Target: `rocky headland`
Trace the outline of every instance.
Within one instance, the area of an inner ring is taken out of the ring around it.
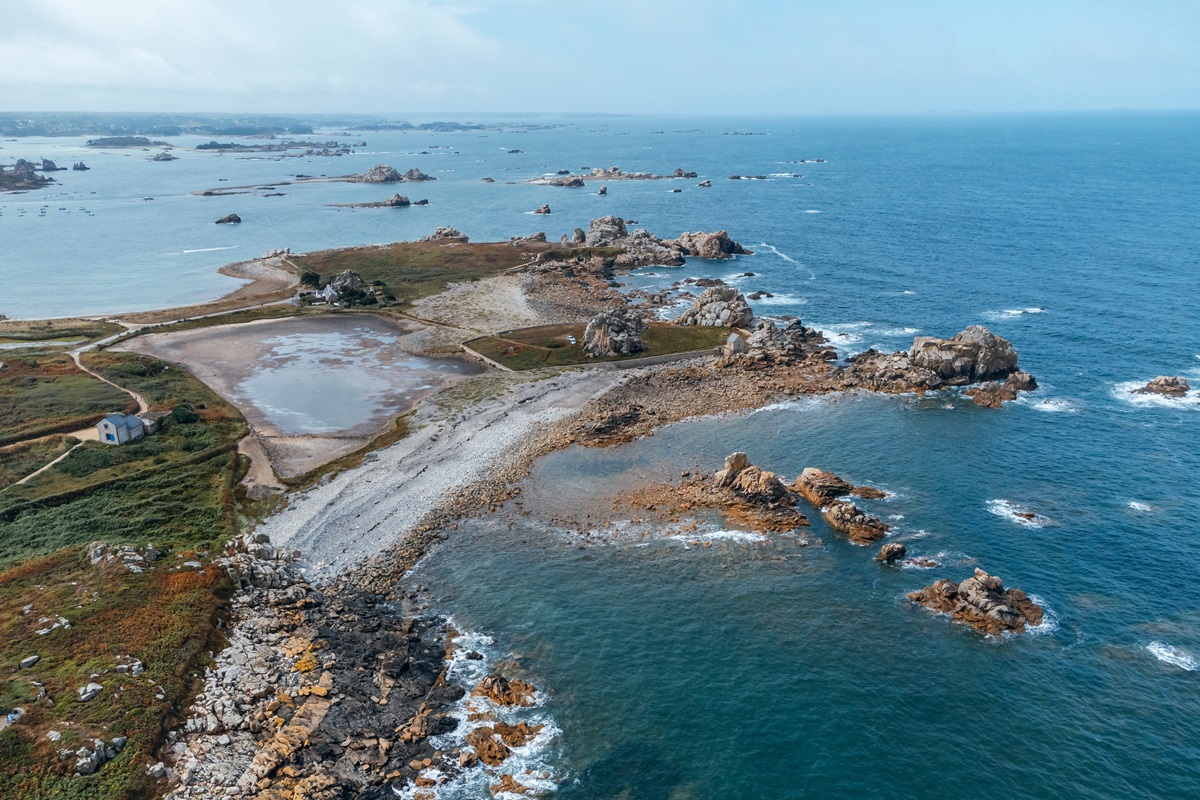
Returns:
[[[26,159],[18,159],[14,165],[10,167],[0,166],[0,192],[6,192],[25,191],[42,188],[55,182],[53,178],[38,173],[39,167]]]

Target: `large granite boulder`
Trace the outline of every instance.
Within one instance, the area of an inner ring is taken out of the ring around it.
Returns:
[[[1150,381],[1136,392],[1142,394],[1156,394],[1174,397],[1180,397],[1186,394],[1191,388],[1189,381],[1185,378],[1178,376],[1158,376]]]
[[[884,538],[891,528],[877,518],[866,514],[858,509],[852,502],[835,502],[822,510],[822,514],[828,524],[836,530],[846,534],[854,544],[866,545]]]
[[[361,292],[366,290],[367,284],[358,273],[351,270],[346,270],[332,278],[329,283],[330,287],[340,295],[344,292]]]
[[[586,245],[593,247],[609,247],[616,246],[629,235],[623,219],[611,215],[592,220],[585,238]]]
[[[583,350],[592,357],[628,356],[646,349],[640,335],[647,327],[637,310],[627,307],[602,311],[590,320],[585,330],[583,341]]]
[[[930,370],[948,385],[965,385],[997,377],[1005,377],[1016,370],[1019,356],[1007,340],[996,336],[983,326],[972,326],[948,340],[931,337],[916,337],[909,353],[909,359],[914,366]]]
[[[381,164],[373,167],[366,172],[352,177],[358,182],[371,183],[385,183],[400,182],[402,178],[401,174],[394,168],[388,165]]]
[[[947,613],[956,621],[988,634],[999,634],[1007,631],[1021,632],[1029,625],[1038,625],[1043,621],[1044,611],[1022,591],[1015,589],[1005,589],[1001,579],[976,568],[973,576],[957,584],[946,579],[939,580],[930,586],[908,594],[908,600],[939,612]]]
[[[829,345],[821,332],[813,328],[805,327],[799,319],[794,319],[781,326],[770,320],[759,320],[746,343],[746,351],[752,358],[782,363],[790,363],[810,357],[831,360],[836,358],[836,350]]]
[[[747,250],[730,238],[724,229],[713,233],[696,232],[696,233],[685,232],[677,239],[666,243],[672,245],[687,255],[708,259],[728,259],[738,254],[753,255],[752,251]]]
[[[783,503],[789,503],[795,498],[774,472],[764,470],[751,464],[746,453],[738,451],[731,454],[725,458],[724,467],[714,475],[714,482],[718,488],[732,489],[739,497],[753,504],[771,506]]]
[[[402,177],[402,182],[419,182],[436,180],[436,178],[428,175],[416,168],[412,168],[405,172]]]
[[[855,486],[830,472],[810,467],[804,469],[792,488],[819,509],[834,503],[839,498],[850,494]]]
[[[753,313],[742,294],[734,287],[719,286],[706,289],[694,302],[693,307],[676,320],[677,324],[715,326],[744,327],[750,324],[753,319]]]

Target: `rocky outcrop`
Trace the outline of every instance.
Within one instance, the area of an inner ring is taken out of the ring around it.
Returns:
[[[606,185],[602,185],[599,189],[597,193],[600,196],[606,196],[608,191]]]
[[[106,763],[117,757],[122,751],[126,742],[126,737],[117,737],[108,742],[98,738],[92,740],[91,746],[84,745],[76,750],[65,749],[58,752],[61,761],[74,757],[75,761],[74,766],[76,776],[85,776],[94,774]]]
[[[55,182],[53,178],[38,174],[36,166],[30,161],[19,158],[11,168],[0,166],[0,191],[23,191],[40,188]]]
[[[840,478],[833,473],[810,467],[803,470],[800,476],[796,480],[792,488],[817,508],[823,508],[835,502],[841,497],[849,495],[854,489],[853,485]]]
[[[58,167],[52,160],[43,158],[41,162],[40,170],[44,172],[65,171],[67,167]]]
[[[456,229],[449,227],[438,227],[432,234],[419,240],[424,242],[441,241],[451,241],[465,243],[469,241],[468,237]]]
[[[622,269],[633,269],[646,266],[683,266],[685,262],[682,256],[663,241],[643,229],[638,229],[631,232],[619,245],[625,250],[615,258],[615,267]]]
[[[159,162],[174,161],[178,158],[168,151],[164,150],[151,157],[149,160]]]
[[[537,690],[530,684],[519,679],[510,680],[498,674],[490,674],[481,681],[471,694],[486,698],[498,705],[508,707],[525,707],[534,705]]]
[[[646,349],[640,335],[647,327],[639,312],[629,307],[623,307],[605,311],[593,317],[586,327],[583,339],[583,350],[592,357],[629,356]]]
[[[948,340],[931,337],[916,337],[909,353],[909,360],[916,367],[930,370],[947,385],[965,385],[999,377],[1006,377],[1017,369],[1018,355],[1007,340],[997,337],[983,326],[971,326]]]
[[[743,296],[733,287],[720,286],[706,289],[694,302],[693,307],[678,318],[675,323],[682,325],[694,325],[740,327],[746,327],[753,320],[753,312]]]
[[[532,213],[539,215],[548,215],[552,213],[552,212],[548,204],[544,204],[537,209]]]
[[[82,160],[73,164],[72,169],[76,171],[86,171],[90,169]]]
[[[867,545],[885,537],[891,528],[877,518],[866,514],[849,502],[835,502],[822,509],[822,515],[830,527],[847,535],[854,544]]]
[[[629,235],[624,220],[620,217],[609,215],[592,220],[584,240],[589,247],[615,247]]]
[[[1019,371],[1017,354],[1008,341],[995,336],[982,326],[972,326],[949,340],[918,336],[908,353],[899,352],[888,354],[867,350],[847,360],[851,363],[842,372],[840,376],[846,387],[893,393],[936,390],[951,386],[982,385],[971,395],[978,404],[998,407],[1003,401],[1015,398],[1016,392],[1036,389],[1036,382],[1032,375]]]
[[[390,198],[384,201],[343,204],[330,204],[335,207],[350,208],[397,208],[408,207],[413,204],[408,197],[396,193]],[[426,204],[424,201],[417,204]]]
[[[698,232],[694,233],[685,232],[678,239],[668,240],[666,244],[679,250],[685,255],[709,259],[728,259],[736,255],[753,255],[752,251],[747,250],[730,238],[724,229],[713,233]]]
[[[347,176],[343,179],[351,182],[372,183],[419,182],[437,180],[415,168],[409,170],[402,174],[389,165],[381,164],[373,167],[365,173]]]
[[[329,284],[339,295],[346,292],[364,292],[368,287],[364,279],[357,273],[351,270],[346,270],[331,279]]]
[[[759,320],[745,344],[745,353],[749,359],[773,363],[792,364],[811,358],[826,361],[836,359],[837,354],[821,332],[813,328],[805,327],[799,319],[794,319],[781,326],[770,320]]]
[[[242,222],[240,216],[235,213],[231,213],[217,220],[215,224],[237,224]]]
[[[1005,589],[1001,579],[976,568],[973,576],[957,584],[947,579],[942,579],[929,586],[908,595],[908,600],[939,612],[947,613],[957,622],[968,625],[978,631],[988,634],[1023,631],[1027,626],[1041,624],[1045,611],[1030,599],[1025,592],[1015,589]]]
[[[752,503],[771,506],[782,503],[794,503],[795,498],[775,473],[763,470],[751,464],[746,453],[738,451],[726,457],[723,469],[715,473],[713,480],[717,487],[731,489],[740,497]]]
[[[905,558],[907,554],[906,546],[902,543],[893,542],[882,545],[876,559],[887,564],[892,564]]]
[[[1180,397],[1186,394],[1191,388],[1189,381],[1185,378],[1178,376],[1158,376],[1150,381],[1136,392],[1140,394],[1156,394],[1173,397]]]

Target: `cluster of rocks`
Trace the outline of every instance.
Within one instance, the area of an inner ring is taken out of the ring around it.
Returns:
[[[364,292],[368,287],[366,281],[357,273],[351,270],[346,270],[334,276],[330,281],[328,285],[340,295],[347,292]]]
[[[623,268],[634,268],[653,265],[682,266],[686,255],[712,259],[728,259],[736,255],[753,253],[728,237],[727,231],[684,233],[676,240],[661,239],[642,229],[628,230],[627,221],[615,216],[610,215],[592,220],[586,233],[577,228],[571,240],[572,244],[585,244],[591,247],[617,247],[626,251],[616,258],[616,266]]]
[[[408,207],[413,205],[420,206],[428,205],[428,199],[423,199],[413,202],[406,196],[395,193],[391,198],[382,201],[344,204],[331,204],[335,207],[350,208],[401,208]]]
[[[726,349],[726,356],[743,355],[749,360],[777,364],[793,364],[808,360],[829,361],[836,359],[837,353],[821,332],[814,328],[804,326],[800,319],[792,319],[780,325],[771,320],[758,320],[751,334],[739,348],[736,344]]]
[[[562,170],[554,176],[537,178],[529,182],[536,184],[563,187],[585,187],[585,179],[592,180],[652,180],[675,179],[693,179],[698,176],[696,172],[677,168],[670,175],[662,175],[650,172],[626,172],[616,165],[608,168],[598,167],[583,175],[572,175],[569,170]]]
[[[103,564],[119,563],[131,572],[139,574],[144,572],[148,567],[161,559],[166,555],[166,551],[149,544],[142,550],[129,545],[123,545],[116,548],[110,548],[106,543],[97,541],[90,544],[86,550],[91,566],[97,566]]]
[[[695,300],[692,307],[676,319],[676,324],[684,325],[721,326],[743,328],[748,326],[753,319],[753,312],[743,296],[734,287],[716,286],[707,289]]]
[[[98,738],[92,740],[91,746],[85,745],[75,750],[63,749],[59,751],[59,760],[75,759],[75,774],[80,777],[94,774],[106,763],[122,752],[127,741],[126,737],[116,737],[108,742]]]
[[[906,595],[909,600],[936,611],[949,614],[954,621],[968,625],[978,631],[988,634],[1023,631],[1027,625],[1037,626],[1044,619],[1044,610],[1019,589],[1005,589],[1001,579],[976,568],[972,577],[957,583],[942,578],[929,586]]]
[[[462,243],[467,243],[470,239],[458,230],[451,227],[437,227],[431,235],[422,238],[417,241],[427,242],[448,241]]]
[[[797,479],[792,488],[820,510],[827,523],[834,529],[846,534],[854,544],[866,545],[884,538],[890,530],[888,526],[877,518],[866,514],[844,498],[852,494],[862,497],[875,498],[884,496],[883,492],[872,487],[856,487],[832,473],[815,468],[806,468]]]
[[[177,160],[177,156],[166,150],[163,150],[156,154],[148,160],[158,162],[164,162]]]
[[[971,396],[979,405],[998,406],[1002,401],[1015,398],[1017,391],[1028,391],[1037,387],[1033,376],[1018,369],[1018,354],[1007,340],[996,336],[983,326],[972,326],[949,339],[917,337],[908,353],[899,352],[888,354],[869,349],[848,360],[850,364],[842,371],[841,377],[848,388],[862,388],[874,391],[897,392],[936,390],[946,387],[980,384]]]
[[[724,229],[714,233],[692,232],[684,232],[679,238],[666,242],[672,248],[680,250],[684,255],[693,256],[708,259],[728,259],[736,255],[753,255],[753,251],[748,250],[738,243],[732,240]]]
[[[1187,379],[1180,376],[1158,376],[1136,391],[1140,394],[1157,394],[1172,397],[1183,397],[1191,388],[1190,383]]]
[[[596,315],[589,321],[583,336],[583,349],[591,357],[629,356],[646,349],[641,335],[647,326],[640,313],[634,308],[626,306],[603,311]]]
[[[0,164],[0,191],[22,191],[40,188],[56,181],[52,178],[38,173],[38,166],[25,159],[18,159],[12,167],[5,167]]]
[[[388,165],[381,164],[373,167],[364,173],[347,176],[342,179],[350,182],[369,183],[401,183],[420,182],[436,180],[437,179],[424,173],[415,167],[403,173]]]

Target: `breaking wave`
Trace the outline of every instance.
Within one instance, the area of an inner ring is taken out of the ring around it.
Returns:
[[[1186,651],[1160,641],[1155,641],[1146,645],[1146,649],[1160,661],[1190,672],[1200,669],[1200,661],[1194,656]]]

